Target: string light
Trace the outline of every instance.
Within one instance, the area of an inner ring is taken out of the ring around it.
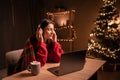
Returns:
[[[71,30],[73,34],[71,39],[58,39],[58,41],[63,41],[70,42],[74,41],[77,37],[76,36],[76,32],[72,25],[68,25],[70,26],[64,26],[55,28],[55,30],[59,31],[63,29],[67,29],[65,30],[70,29],[71,29]]]

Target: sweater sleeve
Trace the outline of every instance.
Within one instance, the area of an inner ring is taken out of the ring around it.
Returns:
[[[60,62],[61,54],[65,53],[64,52],[61,46],[58,42],[53,42],[53,46],[54,46],[52,51],[51,52],[50,54],[49,52],[49,56],[50,60],[52,60],[54,62]]]
[[[36,47],[37,47],[35,52],[36,52],[35,56],[37,61],[39,61],[41,64],[41,66],[44,66],[47,60],[47,56],[48,52],[46,48],[46,44],[43,42],[38,42]]]

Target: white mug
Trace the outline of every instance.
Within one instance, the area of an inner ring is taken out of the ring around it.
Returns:
[[[36,75],[39,74],[40,70],[40,64],[41,66],[40,62],[36,61],[32,61],[34,62],[30,62],[30,64],[27,68],[27,70],[31,72],[32,75]]]

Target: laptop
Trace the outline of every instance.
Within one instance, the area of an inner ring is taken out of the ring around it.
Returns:
[[[60,65],[55,67],[48,68],[48,72],[49,71],[56,75],[56,76],[60,76],[63,75],[77,71],[82,70],[84,66],[86,59],[85,61],[86,54],[86,50],[80,50],[82,51],[77,51],[65,53],[61,55]]]

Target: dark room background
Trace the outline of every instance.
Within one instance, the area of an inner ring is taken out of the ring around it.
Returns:
[[[9,51],[23,48],[25,43],[26,39],[35,32],[35,28],[36,26],[41,20],[42,19],[46,17],[46,12],[52,11],[53,10],[57,7],[64,7],[68,10],[75,10],[75,16],[74,25],[73,25],[75,29],[77,34],[77,38],[74,43],[73,48],[73,50],[76,50],[87,49],[87,43],[89,38],[89,34],[91,30],[95,25],[94,26],[94,21],[98,14],[100,7],[102,7],[102,0],[0,0],[0,39],[0,69],[5,68],[6,64],[5,53]],[[116,6],[119,12],[120,12],[120,0],[117,0]]]

